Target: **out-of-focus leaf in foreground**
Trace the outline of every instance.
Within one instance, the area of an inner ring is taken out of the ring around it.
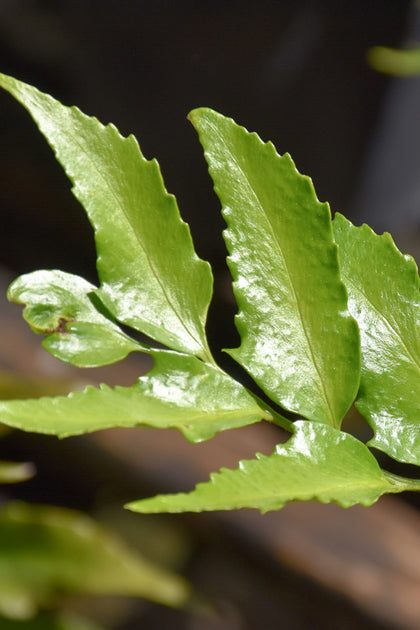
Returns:
[[[39,609],[49,605],[62,593],[72,593],[96,595],[119,595],[145,598],[171,606],[183,606],[190,594],[190,587],[182,578],[156,566],[142,558],[111,533],[84,514],[64,509],[18,503],[11,503],[3,507],[0,513],[0,615],[14,619],[25,619],[33,617]]]
[[[412,48],[401,49],[379,46],[372,47],[368,52],[368,60],[371,66],[377,71],[396,76],[405,77],[417,76],[420,75],[420,45]]]
[[[124,138],[112,124],[104,126],[96,118],[87,116],[75,107],[68,107],[38,89],[0,73],[0,86],[11,93],[29,112],[48,141],[73,184],[73,192],[85,209],[94,228],[98,258],[97,265],[101,285],[99,293],[101,299],[116,318],[175,350],[191,353],[211,362],[204,327],[212,290],[212,277],[210,266],[196,256],[188,226],[181,220],[175,198],[165,190],[157,161],[144,159],[134,135]]]
[[[28,462],[12,462],[0,461],[0,483],[16,483],[28,480],[35,474],[35,469],[34,465]]]
[[[43,342],[44,348],[59,359],[80,367],[94,367],[116,362],[126,357],[130,352],[143,349],[141,345],[128,337],[117,325],[98,310],[99,303],[95,295],[96,287],[79,276],[55,270],[51,271],[44,270],[22,275],[11,284],[8,290],[8,299],[13,302],[26,305],[22,314],[34,332],[47,335]]]
[[[99,389],[89,387],[83,392],[75,392],[66,397],[42,398],[34,400],[22,400],[0,401],[0,420],[9,426],[35,432],[48,433],[64,437],[115,427],[131,427],[146,425],[158,428],[178,428],[189,440],[198,442],[212,437],[221,430],[243,426],[264,419],[271,419],[270,415],[260,407],[243,386],[219,369],[204,363],[197,358],[167,351],[151,350],[155,363],[153,369],[130,387],[100,385]]]
[[[412,257],[400,254],[389,234],[377,235],[366,225],[355,227],[341,215],[337,214],[334,220],[335,237],[338,244],[343,276],[349,295],[349,307],[353,316],[358,322],[361,334],[362,366],[360,389],[356,406],[374,428],[375,436],[369,443],[399,461],[420,465],[420,311],[419,278],[416,264]]]
[[[340,278],[336,246],[333,239],[329,206],[317,200],[311,180],[299,174],[288,154],[280,157],[271,143],[263,143],[255,133],[250,133],[230,119],[209,109],[201,108],[190,113],[190,118],[198,132],[227,224],[225,238],[230,255],[228,260],[234,280],[234,289],[239,309],[236,324],[241,337],[240,348],[228,351],[251,375],[262,389],[280,405],[311,420],[328,424],[337,428],[355,398],[358,389],[360,360],[358,328],[347,310],[347,298],[345,288]]]
[[[286,444],[277,446],[275,452],[269,456],[258,454],[255,460],[241,461],[237,470],[222,469],[219,473],[213,473],[208,482],[198,484],[194,490],[189,493],[162,495],[129,503],[126,507],[134,511],[147,513],[222,510],[242,508],[256,508],[263,512],[280,509],[288,502],[316,500],[324,503],[335,502],[346,508],[360,502],[364,506],[373,504],[382,494],[402,491],[402,486],[393,486],[383,473],[374,457],[363,443],[350,435],[326,425],[305,421],[296,421],[294,434]]]
[[[0,618],[0,626],[1,630],[106,630],[91,621],[70,615],[65,615],[55,616],[45,613],[41,613],[34,618],[26,620],[20,620]]]

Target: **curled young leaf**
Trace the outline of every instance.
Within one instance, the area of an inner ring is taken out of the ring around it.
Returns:
[[[16,303],[26,305],[23,312],[24,318],[36,333],[47,335],[43,342],[44,348],[57,358],[80,367],[94,367],[113,363],[125,358],[131,351],[148,350],[129,337],[110,319],[100,312],[104,310],[95,293],[96,287],[78,276],[60,271],[44,271],[31,272],[19,277],[9,286],[8,299]]]
[[[207,361],[213,362],[208,346],[204,327],[208,308],[212,293],[212,275],[210,266],[196,255],[188,226],[181,219],[175,198],[166,191],[157,161],[145,159],[134,136],[123,137],[113,125],[104,126],[96,118],[87,116],[75,107],[66,107],[49,95],[11,77],[0,74],[0,86],[11,93],[29,112],[52,148],[73,184],[73,193],[83,206],[95,231],[98,273],[101,285],[100,298],[117,319],[175,350],[194,354]]]

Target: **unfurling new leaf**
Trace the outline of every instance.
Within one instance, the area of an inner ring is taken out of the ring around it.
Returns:
[[[113,363],[122,359],[131,352],[145,348],[124,334],[116,324],[98,310],[99,302],[95,292],[96,287],[80,277],[59,271],[37,271],[19,277],[8,289],[8,299],[19,304],[26,304],[23,315],[34,332],[47,335],[43,341],[44,348],[57,358],[81,367],[92,367]]]
[[[0,75],[0,85],[11,93],[29,112],[48,141],[73,184],[73,192],[85,209],[94,229],[98,260],[97,265],[100,282],[100,298],[118,320],[177,350],[189,352],[206,360],[210,359],[204,328],[212,287],[212,277],[209,265],[197,257],[187,225],[180,218],[175,198],[165,190],[157,161],[145,160],[134,137],[123,138],[113,125],[104,126],[95,118],[87,116],[75,107],[67,107],[33,87],[4,75]]]

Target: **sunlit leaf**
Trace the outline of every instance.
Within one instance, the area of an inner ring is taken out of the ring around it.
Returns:
[[[289,156],[280,157],[271,143],[264,144],[256,134],[249,133],[232,120],[208,109],[198,109],[191,112],[190,117],[199,134],[228,227],[224,234],[230,255],[228,260],[234,279],[234,289],[240,312],[236,321],[241,337],[241,346],[229,353],[245,367],[264,391],[280,405],[309,419],[337,427],[356,396],[359,380],[359,340],[357,326],[348,313],[346,291],[340,279],[336,246],[333,239],[329,206],[317,200],[310,178],[299,174]]]
[[[8,291],[8,300],[26,305],[22,314],[35,333],[47,335],[43,342],[44,348],[57,358],[81,367],[91,367],[113,363],[127,356],[130,352],[142,349],[141,345],[131,339],[113,322],[98,310],[99,304],[95,294],[96,287],[79,276],[59,271],[37,271],[21,276],[13,282]]]
[[[78,512],[46,506],[39,506],[21,503],[12,503],[2,507],[0,514],[0,613],[7,617],[19,619],[31,618],[38,609],[51,604],[59,594],[69,592],[94,595],[120,595],[145,598],[172,606],[182,606],[190,595],[190,588],[183,579],[145,560],[111,533],[87,516]]]
[[[140,378],[133,386],[112,388],[102,384],[99,389],[90,386],[83,392],[71,393],[68,397],[42,398],[35,400],[0,401],[0,422],[28,431],[53,434],[63,437],[114,427],[131,427],[145,425],[161,428],[177,428],[191,441],[201,441],[211,437],[221,430],[243,426],[271,416],[258,405],[253,397],[237,382],[224,372],[193,357],[165,351],[151,351],[156,366],[146,375]]]
[[[341,215],[336,215],[334,222],[335,237],[338,244],[343,276],[349,292],[349,308],[360,326],[362,350],[362,372],[357,408],[368,420],[376,434],[370,444],[403,462],[420,464],[420,311],[419,278],[415,261],[409,256],[403,256],[398,250],[389,234],[377,235],[366,225],[355,227]]]
[[[206,340],[205,323],[212,290],[212,277],[209,265],[197,257],[187,225],[181,219],[174,197],[166,193],[157,162],[145,160],[134,137],[123,138],[114,126],[102,123],[13,78],[0,74],[0,82],[31,114],[72,181],[74,194],[84,206],[95,231],[100,288],[76,276],[54,270],[22,275],[10,288],[9,297],[26,306],[24,316],[35,331],[45,335],[44,346],[58,358],[84,367],[115,362],[137,349],[153,357],[154,368],[130,387],[99,386],[53,398],[0,401],[0,421],[13,427],[64,437],[114,427],[178,428],[193,443],[208,439],[224,429],[240,427],[266,418],[293,432],[290,440],[271,455],[241,462],[237,470],[223,469],[188,494],[164,495],[129,504],[134,512],[193,511],[250,507],[265,511],[278,509],[291,500],[334,501],[345,507],[358,503],[369,506],[383,494],[420,488],[420,481],[399,478],[382,470],[366,445],[338,428],[360,388],[357,405],[376,432],[371,444],[404,462],[420,463],[419,412],[420,353],[419,334],[419,278],[413,260],[400,254],[388,235],[379,237],[366,227],[355,228],[339,215],[332,224],[328,204],[319,202],[310,179],[298,173],[289,155],[279,156],[273,146],[211,109],[196,109],[189,115],[198,132],[227,224],[225,235],[238,307],[237,326],[241,339],[240,347],[228,351],[274,402],[303,417],[294,424],[215,365]],[[141,587],[144,596],[177,605],[186,598],[186,587],[172,576],[164,578],[164,594],[157,594],[157,573],[136,580],[138,565],[118,565],[112,576],[108,544],[94,524],[86,554],[71,533],[65,547],[62,532],[50,532],[56,525],[64,529],[75,516],[60,517],[52,512],[27,513],[28,507],[12,509],[15,531],[31,526],[29,537],[13,542],[7,510],[0,519],[0,540],[10,538],[10,556],[4,553],[5,570],[0,569],[0,613],[25,618],[50,601],[52,590],[114,591],[117,578],[126,592]],[[152,349],[129,338],[117,322],[133,327],[172,350]],[[22,585],[10,567],[38,577],[36,584]],[[38,534],[41,527],[50,527],[48,536]],[[360,325],[363,365],[360,369]],[[63,564],[64,578],[54,570]],[[16,515],[25,515],[17,528]],[[77,525],[72,533],[86,531]]]
[[[269,456],[258,454],[255,460],[241,461],[237,470],[222,469],[219,473],[213,473],[208,482],[198,484],[192,492],[158,496],[129,503],[126,507],[134,511],[147,513],[216,510],[226,510],[242,508],[256,508],[263,512],[281,509],[287,502],[317,500],[324,503],[337,502],[345,508],[355,504],[371,505],[384,493],[402,491],[398,485],[394,487],[381,470],[376,460],[365,445],[350,435],[326,425],[304,421],[296,421],[294,434],[286,444],[277,446],[275,452]]]
[[[94,228],[98,256],[97,267],[101,284],[100,297],[116,318],[174,349],[195,354],[206,360],[211,360],[204,329],[206,315],[212,291],[212,277],[209,265],[198,258],[194,250],[188,226],[181,220],[175,198],[166,192],[157,161],[144,159],[134,136],[123,138],[112,124],[104,126],[95,118],[87,116],[75,107],[68,107],[33,87],[5,75],[0,75],[0,85],[14,96],[29,112],[48,141],[73,184],[73,192],[84,207]]]

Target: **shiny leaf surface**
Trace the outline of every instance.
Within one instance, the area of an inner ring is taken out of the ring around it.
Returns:
[[[337,427],[356,396],[359,380],[359,338],[356,324],[347,311],[347,296],[339,274],[336,245],[333,241],[329,204],[318,202],[310,179],[299,174],[289,156],[280,157],[271,143],[264,144],[256,134],[252,134],[229,119],[209,109],[197,109],[189,115],[198,132],[227,224],[225,238],[230,255],[228,261],[234,280],[234,289],[239,308],[236,324],[241,337],[241,346],[229,352],[246,369],[265,392],[280,405],[309,419]]]
[[[0,613],[7,617],[19,619],[31,618],[38,609],[50,604],[58,593],[69,592],[97,595],[121,595],[146,598],[169,605],[181,606],[190,595],[189,585],[181,578],[148,562],[128,547],[110,532],[82,513],[46,506],[39,506],[21,503],[12,503],[3,507],[0,513]]]
[[[80,277],[59,271],[37,271],[21,276],[13,282],[8,291],[8,299],[13,302],[26,305],[22,314],[34,332],[47,335],[43,342],[44,348],[57,358],[81,367],[94,367],[116,362],[126,357],[130,352],[143,349],[140,345],[123,333],[118,326],[100,312],[95,305],[95,295],[96,287]]]
[[[0,75],[0,85],[14,96],[29,112],[48,141],[73,184],[73,192],[85,209],[94,228],[98,256],[97,267],[101,284],[100,297],[116,318],[173,349],[195,354],[206,360],[211,360],[204,329],[206,315],[212,291],[212,277],[209,265],[198,258],[194,250],[188,226],[181,220],[175,198],[166,192],[157,162],[145,160],[133,135],[123,138],[112,124],[104,126],[95,118],[87,116],[75,107],[67,107],[33,87],[5,75]]]
[[[126,507],[134,511],[147,513],[216,510],[225,510],[241,508],[258,508],[262,513],[282,508],[287,502],[317,500],[324,503],[337,502],[345,508],[355,504],[372,505],[383,493],[400,491],[389,482],[382,472],[377,462],[365,445],[350,435],[325,425],[304,421],[296,421],[294,434],[286,444],[277,446],[275,452],[269,456],[258,454],[255,460],[241,461],[237,470],[222,469],[219,473],[211,474],[209,482],[198,484],[192,492],[169,495],[163,495],[130,503]]]
[[[71,393],[68,397],[42,398],[34,400],[24,400],[0,401],[0,420],[10,426],[36,432],[52,434],[65,437],[113,427],[132,427],[144,425],[160,428],[177,428],[191,441],[198,442],[212,437],[221,430],[243,426],[256,422],[264,418],[271,419],[270,415],[262,409],[241,385],[221,370],[192,357],[166,351],[150,351],[156,362],[149,374],[140,378],[133,386],[112,388],[102,384],[99,389],[90,386],[83,392]]]
[[[419,278],[415,261],[409,256],[403,256],[398,250],[389,234],[377,235],[366,225],[355,227],[341,215],[336,215],[334,222],[335,237],[338,244],[343,276],[349,292],[349,308],[360,326],[362,351],[362,368],[360,390],[356,406],[374,428],[375,436],[369,443],[400,461],[420,465],[420,313]]]

